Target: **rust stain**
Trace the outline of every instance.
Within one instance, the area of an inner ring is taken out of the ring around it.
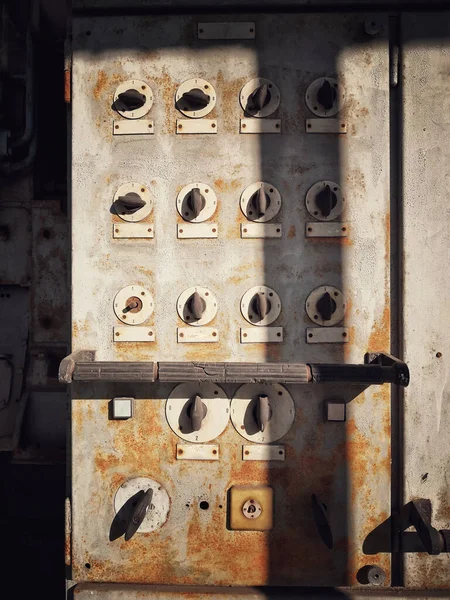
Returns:
[[[104,70],[99,70],[97,76],[97,80],[93,91],[94,97],[97,101],[101,99],[109,82],[109,79],[107,75]]]
[[[383,350],[388,351],[390,342],[390,311],[389,306],[385,306],[380,320],[374,323],[368,342],[368,351],[379,351]]]
[[[294,225],[291,225],[288,231],[287,237],[291,239],[295,237],[296,235],[296,229]]]
[[[245,115],[240,105],[239,98],[240,91],[247,81],[247,77],[243,77],[232,79],[224,76],[223,72],[220,69],[217,75],[217,87],[220,91],[220,95],[218,100],[221,104],[221,112],[222,116],[223,130],[229,132],[238,133],[239,129],[239,120]]]
[[[71,70],[68,69],[64,71],[64,100],[66,104],[70,104],[71,100]]]
[[[242,186],[241,179],[233,179],[225,181],[219,178],[214,181],[214,188],[221,192],[233,192],[237,190],[240,190]]]

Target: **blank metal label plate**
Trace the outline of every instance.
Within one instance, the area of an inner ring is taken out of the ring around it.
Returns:
[[[209,23],[198,23],[198,38],[208,40],[221,40],[254,39],[256,28],[254,22],[214,22]]]
[[[250,327],[248,328],[241,328],[240,335],[241,343],[270,343],[283,342],[283,327]]]
[[[348,328],[346,327],[315,327],[315,328],[306,328],[306,340],[308,344],[321,343],[345,343],[349,341]]]
[[[245,223],[241,225],[241,238],[282,238],[282,228],[281,224],[274,224],[270,223],[266,224],[262,223]]]
[[[176,130],[177,134],[217,134],[217,120],[213,119],[177,119]]]
[[[339,119],[329,118],[319,118],[315,119],[306,119],[306,133],[341,134],[347,134],[347,124],[343,121]]]
[[[113,334],[114,342],[155,342],[155,333],[153,328],[136,326],[115,326]]]
[[[177,224],[177,237],[180,239],[195,239],[218,238],[218,227],[217,223],[203,223],[191,224],[187,223],[185,224]]]
[[[154,126],[152,120],[142,119],[137,119],[135,120],[118,120],[114,121],[113,126],[113,135],[152,135],[154,132]]]
[[[306,223],[305,230],[305,235],[307,238],[316,237],[326,237],[330,238],[337,237],[347,237],[348,233],[348,228],[347,223],[339,222],[310,222]]]
[[[245,134],[255,134],[268,133],[277,134],[281,133],[281,119],[269,119],[265,118],[261,119],[257,118],[245,118],[240,120],[240,133]]]
[[[242,451],[242,459],[245,461],[285,461],[285,453],[284,446],[280,445],[257,445],[253,444],[251,445],[244,445]]]
[[[219,460],[219,446],[214,444],[177,444],[177,452],[176,454],[177,460]]]
[[[150,239],[154,237],[154,228],[153,224],[145,223],[114,223],[113,226],[113,237],[116,239],[145,238],[150,238]]]
[[[208,343],[217,342],[219,338],[218,330],[214,328],[208,327],[178,327],[177,330],[177,338],[179,343]]]

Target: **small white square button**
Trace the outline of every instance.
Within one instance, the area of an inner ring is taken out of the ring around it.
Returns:
[[[131,418],[133,415],[133,398],[114,398],[112,402],[112,419],[119,420],[125,420]]]

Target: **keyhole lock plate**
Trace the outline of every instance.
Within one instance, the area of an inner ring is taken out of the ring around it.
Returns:
[[[306,105],[312,113],[320,117],[331,117],[336,115],[343,108],[345,101],[345,91],[342,85],[336,81],[336,79],[328,77],[323,77],[317,79],[311,83],[307,89],[305,97]],[[327,81],[336,93],[334,101],[331,108],[325,108],[319,101],[318,96],[321,89],[325,82]]]
[[[242,511],[244,516],[248,519],[256,519],[261,516],[262,510],[262,506],[257,500],[251,499],[245,502],[242,507]]]
[[[135,182],[129,182],[121,185],[114,194],[113,203],[113,207],[116,214],[123,220],[129,222],[138,222],[146,218],[153,211],[153,202],[150,195],[149,189],[143,184]],[[121,204],[119,198],[125,196],[130,193],[137,194],[146,204],[134,212],[128,212]]]
[[[277,86],[273,81],[265,78],[256,78],[247,82],[242,89],[240,93],[240,104],[244,111],[254,117],[262,118],[270,115],[278,109],[281,97],[279,88]],[[251,108],[251,99],[249,104],[249,99],[256,90],[265,84],[268,89],[268,93],[270,97],[267,103],[259,110],[255,110]]]
[[[242,530],[265,531],[273,529],[274,499],[274,495],[273,488],[266,485],[256,485],[252,486],[234,486],[229,489],[229,504],[228,508],[230,529],[235,530]]]
[[[181,438],[189,442],[195,442],[202,443],[210,441],[218,437],[225,429],[229,421],[230,407],[230,402],[224,391],[218,385],[208,382],[199,383],[193,382],[187,382],[176,386],[166,401],[166,417],[169,425],[173,432]],[[192,404],[196,396],[200,396],[201,400],[205,407],[206,411],[199,430],[194,432],[192,424],[191,413]]]
[[[153,92],[146,82],[139,80],[129,80],[120,84],[117,88],[114,95],[114,106],[116,103],[120,94],[124,93],[131,89],[136,91],[143,96],[145,96],[145,101],[142,106],[133,110],[122,110],[116,109],[120,115],[128,119],[139,119],[149,112],[153,104]]]
[[[185,289],[177,300],[177,310],[180,318],[186,323],[190,325],[199,327],[205,325],[214,319],[217,313],[217,299],[210,289],[200,286],[195,286]],[[191,307],[190,298],[197,292],[204,304],[204,311],[200,319],[196,319],[194,314],[191,311]]]
[[[241,436],[250,441],[263,444],[275,441],[286,435],[294,422],[295,414],[295,407],[293,399],[289,392],[282,386],[278,384],[245,384],[238,389],[231,403],[231,419],[234,427]],[[256,404],[260,395],[266,395],[269,400],[271,416],[262,433],[256,418]]]
[[[175,97],[175,101],[177,109],[186,116],[192,118],[201,118],[209,114],[214,108],[216,104],[216,91],[209,81],[199,78],[195,78],[184,81],[178,88]],[[183,95],[195,89],[200,90],[209,97],[209,102],[205,107],[194,110],[190,110],[188,106],[183,101]]]
[[[306,301],[306,311],[310,319],[315,323],[322,326],[329,327],[336,325],[344,318],[346,307],[345,299],[342,291],[336,287],[330,286],[321,286],[311,292]],[[328,293],[336,305],[334,311],[329,320],[324,320],[321,315],[318,309],[318,304],[323,296]]]
[[[145,477],[136,477],[126,481],[120,486],[115,495],[114,500],[114,509],[117,514],[127,501],[141,491],[146,491],[151,488],[153,492],[150,506],[143,520],[136,533],[148,533],[157,529],[163,526],[167,520],[170,508],[170,499],[168,494],[164,487],[158,482],[152,479]]]
[[[277,215],[281,207],[281,196],[277,188],[270,183],[261,181],[259,181],[249,185],[241,194],[240,203],[241,210],[247,219],[256,222],[261,223],[269,221]],[[268,198],[269,202],[264,215],[258,216],[257,212],[255,209],[253,195],[262,187]]]
[[[256,286],[251,288],[242,296],[241,303],[241,313],[246,320],[253,325],[262,326],[268,326],[276,320],[280,314],[281,310],[281,301],[277,293],[272,289],[266,286]],[[259,294],[264,295],[268,301],[267,307],[268,311],[262,319],[256,314],[255,308],[255,297]]]
[[[149,291],[138,285],[130,285],[120,290],[116,295],[114,299],[114,311],[118,319],[124,323],[130,325],[138,325],[143,323],[152,315],[154,308],[153,299]]]
[[[207,184],[196,182],[198,183],[191,183],[183,187],[177,195],[177,208],[178,212],[183,219],[191,223],[199,223],[207,220],[215,213],[217,206],[217,197],[213,189]],[[205,201],[204,207],[196,217],[195,216],[189,204],[189,199],[191,191],[196,188],[198,188]]]
[[[336,183],[329,180],[316,182],[308,191],[305,200],[306,207],[311,216],[320,221],[331,221],[341,215],[344,209],[345,198],[343,197],[341,187]],[[318,195],[325,190],[328,185],[331,193],[335,194],[336,204],[331,210],[329,215],[325,216],[317,200]]]

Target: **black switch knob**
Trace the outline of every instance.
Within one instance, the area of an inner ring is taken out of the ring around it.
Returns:
[[[264,432],[267,425],[272,416],[272,412],[268,396],[264,394],[260,394],[257,399],[255,410],[255,419],[257,423],[260,432]]]
[[[190,297],[187,302],[187,306],[189,311],[192,315],[195,320],[200,320],[206,309],[206,303],[204,299],[200,295],[198,292],[194,292]]]
[[[146,96],[142,94],[135,89],[129,89],[119,95],[114,105],[116,110],[125,111],[131,111],[136,110],[140,108],[145,105],[146,100]]]
[[[271,93],[269,89],[268,84],[264,83],[264,84],[258,87],[248,98],[247,105],[247,109],[252,112],[256,112],[260,111],[270,102],[271,98]]]
[[[153,491],[150,487],[137,503],[132,514],[129,522],[125,532],[125,540],[127,541],[131,539],[139,528],[143,521],[148,511],[151,506],[151,502],[153,495]]]
[[[336,206],[337,202],[337,195],[334,193],[329,185],[327,185],[316,195],[316,203],[318,207],[321,211],[324,217],[328,217]]]
[[[316,494],[312,494],[311,498],[313,518],[319,535],[323,542],[329,549],[333,549],[333,536],[327,514],[327,509],[325,505]]]
[[[270,205],[270,197],[265,192],[263,187],[261,187],[253,194],[250,200],[250,204],[253,208],[256,213],[258,218],[260,218],[265,215]]]
[[[134,192],[129,192],[123,196],[119,196],[116,201],[117,204],[131,214],[135,213],[137,211],[146,205],[146,202],[142,199],[140,195]]]
[[[329,321],[336,310],[336,303],[329,293],[325,292],[320,298],[317,302],[316,306],[319,313],[323,321]]]
[[[318,103],[322,105],[324,109],[328,110],[332,109],[334,104],[336,100],[337,94],[336,89],[332,86],[328,80],[325,80],[322,85],[319,89],[317,93],[317,99]]]
[[[192,400],[188,410],[188,415],[191,421],[192,431],[200,431],[203,421],[206,416],[207,412],[207,407],[202,401],[201,396],[197,394]]]
[[[194,88],[189,91],[184,93],[182,96],[182,110],[196,111],[205,108],[209,104],[211,100],[210,96],[204,93],[200,88]]]
[[[257,316],[259,321],[263,320],[269,312],[271,307],[270,302],[265,294],[260,292],[255,294],[252,300],[252,307]]]
[[[204,208],[206,204],[206,201],[204,197],[201,193],[199,188],[193,188],[189,194],[187,202],[188,207],[192,212],[195,219]]]

